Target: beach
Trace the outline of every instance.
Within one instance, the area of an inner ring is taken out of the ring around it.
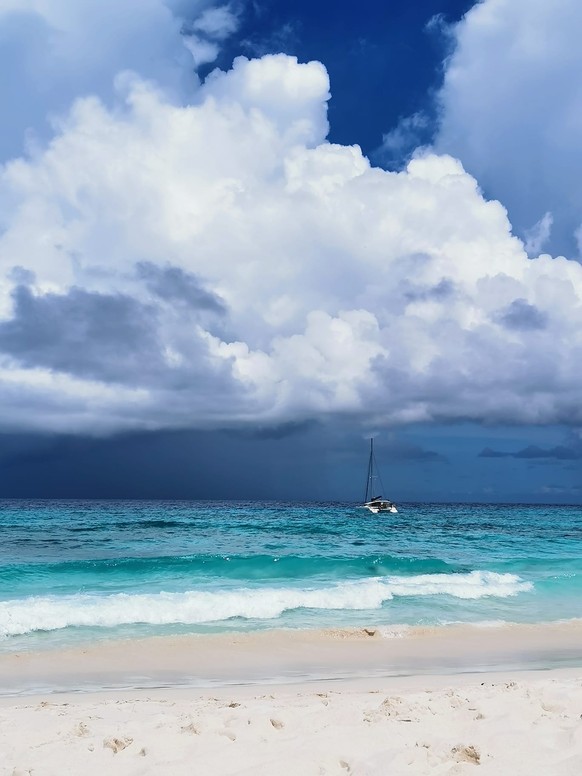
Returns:
[[[207,691],[190,689],[32,697],[24,700],[4,699],[0,704],[0,747],[3,773],[13,776],[67,774],[149,774],[284,775],[352,774],[362,776],[410,774],[458,774],[473,773],[517,776],[579,774],[582,754],[582,670],[558,669],[548,672],[414,677],[261,687],[232,687]]]
[[[83,502],[5,503],[0,516],[0,774],[46,776],[66,774],[186,774],[290,776],[349,773],[364,776],[472,773],[546,775],[579,774],[582,757],[582,628],[580,602],[582,571],[582,518],[578,508],[477,505],[411,505],[388,521],[373,515],[363,520],[354,505],[338,505],[332,514],[322,505],[166,502]]]
[[[552,625],[425,629],[383,635],[376,629],[188,637],[105,643],[78,649],[0,655],[4,697],[0,699],[0,764],[5,774],[165,774],[361,774],[470,774],[476,766],[483,774],[579,774],[582,754],[582,629],[579,622]],[[541,664],[552,650],[571,666],[542,670]]]

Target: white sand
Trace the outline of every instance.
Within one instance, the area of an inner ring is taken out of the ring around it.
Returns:
[[[11,776],[65,774],[190,774],[268,776],[338,774],[370,775],[475,774],[500,776],[582,774],[582,680],[563,670],[545,673],[521,673],[516,680],[501,675],[404,679],[400,678],[273,688],[261,691],[256,688],[225,689],[212,693],[188,690],[119,695],[90,695],[4,700],[0,708],[0,772]]]
[[[0,697],[0,775],[20,776],[147,774],[209,776],[304,776],[326,774],[358,774],[362,776],[420,776],[424,774],[491,774],[497,776],[557,776],[582,774],[582,627],[578,622],[543,626],[419,629],[397,638],[383,638],[378,631],[276,632],[243,636],[165,638],[102,644],[69,650],[0,655],[0,687],[6,693],[36,692],[29,697]],[[136,686],[162,682],[223,683],[221,688],[146,689],[78,694],[40,693],[38,688]],[[551,662],[581,666],[543,671],[519,670]],[[337,678],[308,683],[305,677],[326,675]],[[294,684],[264,684],[277,678]],[[225,686],[228,682],[250,682],[254,684]]]

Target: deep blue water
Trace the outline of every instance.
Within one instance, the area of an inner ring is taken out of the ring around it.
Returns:
[[[402,624],[442,624],[454,622],[535,622],[582,617],[582,508],[558,506],[456,505],[400,504],[400,513],[381,516],[351,505],[278,504],[219,502],[0,501],[0,649],[24,649],[102,638],[281,627],[308,628],[372,625],[390,628]]]

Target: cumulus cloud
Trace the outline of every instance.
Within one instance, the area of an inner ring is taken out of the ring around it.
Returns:
[[[518,233],[526,236],[532,253],[543,248],[570,256],[580,256],[579,229],[582,219],[582,180],[578,172],[582,161],[582,151],[579,140],[582,128],[582,104],[578,74],[582,67],[582,49],[579,44],[582,21],[582,6],[575,0],[484,0],[475,5],[451,31],[455,47],[446,67],[444,84],[440,93],[441,125],[435,144],[436,151],[452,154],[461,159],[467,170],[477,178],[488,195],[500,199],[508,208],[511,219]]]
[[[141,78],[155,81],[165,92],[167,97],[179,103],[189,100],[199,81],[194,69],[215,59],[220,49],[220,43],[238,28],[238,13],[229,4],[217,5],[209,0],[85,0],[76,3],[70,0],[0,0],[0,68],[11,75],[0,80],[0,104],[4,106],[0,144],[0,160],[19,155],[25,142],[45,141],[51,134],[51,118],[67,110],[74,98],[92,94],[112,105],[116,100],[115,77],[125,70],[139,73]]]
[[[469,419],[484,422],[581,423],[578,387],[581,362],[582,268],[578,263],[543,255],[531,261],[499,202],[485,199],[475,179],[450,155],[417,154],[401,173],[373,167],[358,148],[329,144],[326,106],[331,90],[324,65],[274,54],[258,59],[238,58],[228,72],[214,71],[186,104],[178,104],[163,86],[135,75],[117,79],[119,107],[95,96],[80,99],[57,121],[55,137],[0,169],[0,428],[98,432],[151,428],[297,427],[313,418],[346,418],[377,427],[421,421]]]

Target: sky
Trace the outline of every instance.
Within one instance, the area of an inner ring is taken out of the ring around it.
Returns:
[[[374,436],[388,497],[398,501],[582,502],[582,416],[578,382],[582,364],[582,162],[581,9],[574,0],[429,0],[351,4],[274,0],[85,0],[0,0],[0,96],[3,105],[0,144],[0,498],[205,498],[357,500],[363,495],[369,437]]]

